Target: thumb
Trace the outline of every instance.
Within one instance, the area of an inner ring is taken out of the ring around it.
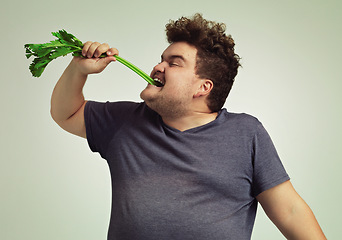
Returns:
[[[101,73],[112,61],[115,61],[115,57],[114,59],[111,55],[110,57],[106,57],[102,58],[92,59],[94,61],[92,65],[92,67],[90,67],[89,72],[88,74],[97,73]]]
[[[103,68],[107,67],[108,64],[114,61],[116,61],[115,57],[111,56],[106,56],[108,57],[100,58],[98,62],[102,67],[103,65]]]

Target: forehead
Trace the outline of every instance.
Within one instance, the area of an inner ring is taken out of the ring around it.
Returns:
[[[162,57],[162,59],[166,60],[169,58],[176,56],[180,56],[186,61],[194,61],[196,60],[197,50],[195,47],[185,42],[175,42],[177,43],[173,43],[166,48],[161,57]]]

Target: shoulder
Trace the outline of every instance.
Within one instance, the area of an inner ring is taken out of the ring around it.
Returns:
[[[256,117],[246,113],[240,113],[230,112],[225,109],[222,109],[219,117],[221,117],[223,122],[224,122],[229,125],[240,128],[255,129],[259,128],[262,125],[260,121]]]
[[[235,141],[244,141],[250,143],[257,133],[262,125],[259,120],[255,117],[249,114],[245,113],[239,113],[229,112],[225,109],[222,109],[219,113],[214,126],[212,129],[217,135],[224,136],[231,139]]]

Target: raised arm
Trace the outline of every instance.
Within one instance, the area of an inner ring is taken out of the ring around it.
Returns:
[[[294,240],[324,240],[326,239],[313,213],[309,207],[305,202],[298,194],[293,187],[290,181],[287,181],[279,185],[263,192],[257,196],[257,200],[259,201],[267,215],[283,234],[287,239]]]
[[[109,63],[116,60],[114,55],[118,55],[118,50],[114,48],[110,48],[107,43],[101,44],[97,42],[86,42],[83,47],[82,54],[85,58],[79,57],[74,57],[60,78],[55,87],[51,99],[51,115],[54,120],[60,127],[69,132],[84,138],[86,138],[86,134],[84,118],[84,107],[86,103],[83,93],[83,88],[87,78],[88,74],[99,73],[105,69]],[[104,58],[98,58],[102,53],[107,53],[108,57]]]

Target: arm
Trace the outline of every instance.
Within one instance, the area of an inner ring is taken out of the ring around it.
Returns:
[[[85,43],[81,54],[87,58],[75,57],[73,59],[60,78],[55,87],[51,99],[51,116],[58,125],[65,130],[73,134],[86,138],[86,132],[84,118],[84,109],[86,102],[82,90],[87,78],[88,74],[99,73],[103,71],[111,61],[115,61],[115,57],[112,55],[117,55],[118,53],[117,49],[109,48],[108,44],[102,44],[95,42],[89,42]],[[108,57],[104,58],[97,58],[103,53],[107,53]]]
[[[321,240],[326,239],[313,213],[309,207],[305,202],[298,194],[293,187],[290,181],[287,181],[279,185],[263,192],[258,195],[257,198],[267,215],[283,234],[288,239],[298,239],[303,240],[308,239],[312,240],[317,239]]]

